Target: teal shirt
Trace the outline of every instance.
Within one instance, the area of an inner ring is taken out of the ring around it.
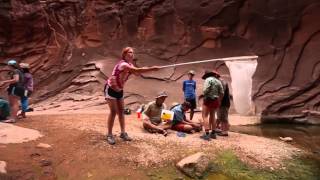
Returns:
[[[214,77],[210,77],[206,78],[204,83],[203,90],[204,97],[210,97],[212,99],[219,98],[219,96],[223,96],[224,92],[223,87],[221,81]]]
[[[0,118],[5,118],[9,116],[10,116],[10,107],[8,101],[4,100],[5,99],[0,99]]]

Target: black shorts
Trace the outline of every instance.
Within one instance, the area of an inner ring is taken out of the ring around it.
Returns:
[[[196,109],[197,105],[196,104],[196,99],[187,99],[185,100],[191,104],[190,110],[191,109]]]
[[[112,89],[111,87],[107,86],[105,88],[105,97],[108,99],[115,99],[119,100],[123,98],[123,90],[119,91],[119,92]]]
[[[7,88],[8,95],[13,95],[21,97],[26,97],[28,92],[24,87],[16,86],[14,85],[10,85],[8,89]]]

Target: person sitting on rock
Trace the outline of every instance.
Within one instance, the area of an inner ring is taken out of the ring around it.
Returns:
[[[167,124],[162,124],[161,115],[162,110],[167,108],[164,102],[166,100],[167,96],[166,92],[161,92],[156,96],[155,101],[150,102],[147,106],[143,112],[143,125],[144,129],[151,133],[160,133],[164,135],[165,136],[167,135],[167,131],[166,130],[171,128],[171,126]]]
[[[0,121],[5,120],[7,120],[10,115],[10,107],[9,102],[4,99],[0,97]]]
[[[170,110],[174,112],[174,117],[173,117],[171,129],[174,130],[182,132],[191,133],[197,131],[198,133],[201,129],[201,125],[192,121],[187,119],[185,115],[186,111],[187,111],[190,109],[191,105],[189,102],[186,101],[183,103],[175,106]]]

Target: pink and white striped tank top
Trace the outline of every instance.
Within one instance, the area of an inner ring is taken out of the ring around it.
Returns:
[[[129,64],[127,65],[133,66],[132,64],[127,62],[124,60],[120,60],[115,66],[113,70],[112,75],[108,78],[107,82],[108,86],[112,88],[112,89],[116,91],[122,91],[125,83],[128,79],[131,74],[129,70],[124,69],[123,65]]]

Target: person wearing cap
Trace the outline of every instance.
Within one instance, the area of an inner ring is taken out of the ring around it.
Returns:
[[[188,73],[188,80],[183,81],[183,87],[184,97],[185,101],[189,102],[191,104],[190,111],[190,120],[194,119],[193,118],[194,113],[194,109],[196,109],[196,81],[193,80],[194,74],[195,76],[195,71],[191,70]]]
[[[10,78],[11,79],[0,82],[0,87],[3,87],[8,86],[7,90],[9,99],[10,109],[11,109],[10,116],[7,120],[3,121],[4,122],[11,123],[15,123],[18,119],[17,115],[19,107],[19,99],[25,95],[25,90],[23,86],[24,84],[24,79],[23,74],[19,69],[17,62],[14,60],[9,60],[7,64],[8,64],[9,72],[8,74]]]
[[[205,130],[204,134],[199,137],[210,142],[211,139],[216,139],[216,135],[215,128],[216,128],[215,115],[216,109],[219,107],[221,99],[223,96],[224,91],[221,82],[217,78],[221,76],[220,75],[217,71],[205,71],[204,75],[201,78],[205,80],[203,88],[203,100],[202,111],[203,125],[205,129]],[[210,130],[211,128],[211,133],[209,132]]]
[[[29,64],[25,63],[20,63],[19,65],[24,75],[24,87],[27,91],[27,96],[25,96],[21,97],[21,114],[20,114],[24,119],[26,116],[26,112],[27,112],[29,108],[29,104],[28,97],[32,94],[33,90],[33,77],[29,70],[30,67]]]
[[[162,124],[161,115],[162,110],[165,109],[166,109],[166,105],[164,103],[167,97],[167,93],[165,92],[160,92],[156,97],[155,99],[156,100],[149,103],[148,104],[143,112],[143,125],[144,129],[151,133],[160,133],[164,135],[165,137],[167,134],[167,129],[171,129],[171,125],[167,124]]]
[[[171,112],[172,110],[174,113],[174,117],[173,117],[171,129],[176,131],[190,133],[197,131],[197,132],[201,130],[201,125],[198,123],[192,122],[192,121],[187,119],[185,115],[186,112],[190,109],[191,105],[189,102],[186,101],[181,104],[179,104],[171,108]]]

